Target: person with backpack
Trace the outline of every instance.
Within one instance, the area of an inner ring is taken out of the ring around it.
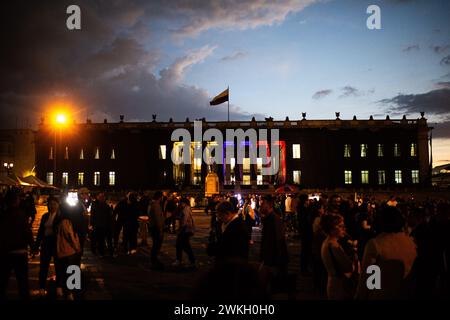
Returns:
[[[80,243],[80,238],[74,227],[72,217],[65,213],[61,213],[61,216],[56,226],[56,253],[58,261],[56,265],[57,281],[57,288],[56,290],[57,298],[62,298],[65,292],[66,300],[74,300],[74,292],[67,287],[68,271],[69,266],[76,266],[80,269],[81,265],[82,247]]]

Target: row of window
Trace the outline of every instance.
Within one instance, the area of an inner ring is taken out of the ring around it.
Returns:
[[[292,151],[293,159],[301,159],[301,144],[292,144]],[[159,159],[163,160],[167,159],[167,149],[166,145],[159,145]],[[360,144],[360,157],[364,158],[368,156],[368,144]],[[411,143],[410,148],[410,157],[417,157],[417,143]],[[344,144],[344,157],[347,158],[351,157],[351,144]],[[383,144],[377,144],[377,157],[384,157],[385,152]],[[395,143],[393,152],[395,157],[401,157],[400,145]],[[94,151],[94,159],[100,159],[100,148],[96,147]],[[69,148],[70,147],[66,146],[64,152],[64,159],[69,159]],[[53,147],[50,147],[49,157],[50,161],[54,159],[54,151]],[[110,154],[110,159],[116,159],[115,149],[113,148]],[[81,160],[85,159],[83,147],[80,151],[79,158]]]
[[[301,144],[292,144],[292,155],[293,159],[301,159]],[[368,144],[360,144],[360,156],[363,158],[368,156]],[[417,143],[410,143],[410,157],[417,157]],[[385,152],[385,148],[383,144],[377,144],[377,157],[384,157]],[[166,160],[166,145],[160,145],[159,154],[159,159]],[[351,157],[351,144],[344,144],[344,157]],[[396,143],[393,150],[394,157],[400,157],[401,153],[400,144]]]
[[[385,170],[377,170],[377,182],[380,186],[386,184],[386,174]],[[353,184],[352,174],[352,170],[344,170],[344,184]],[[403,176],[402,170],[394,170],[394,182],[397,184],[402,184]],[[369,184],[369,170],[361,170],[361,184]],[[411,170],[411,181],[414,185],[419,183],[419,170]]]
[[[377,170],[377,182],[380,186],[386,184],[386,174],[385,170]],[[344,170],[344,183],[348,185],[353,184],[353,172],[350,170]],[[402,170],[394,170],[394,182],[397,184],[402,184],[403,175]],[[293,184],[301,184],[301,170],[293,170]],[[369,184],[369,170],[361,170],[361,184]],[[108,173],[108,185],[113,187],[116,183],[116,174],[113,170]],[[419,184],[419,170],[411,170],[411,180],[413,184]],[[93,184],[96,186],[100,186],[101,180],[101,172],[95,171],[93,177]],[[81,186],[85,184],[85,172],[78,172],[77,177],[77,185]],[[251,185],[251,176],[248,174],[243,174],[242,185]],[[47,172],[47,184],[54,185],[54,172]],[[68,185],[69,177],[69,172],[62,172],[62,185]],[[257,174],[257,185],[263,185],[263,175]],[[235,183],[235,177],[234,174],[231,178],[230,183]],[[201,176],[196,178],[201,179]]]
[[[111,186],[115,186],[116,182],[116,174],[113,170],[108,173],[108,185]],[[78,172],[77,177],[77,185],[82,187],[85,183],[85,173],[83,172]],[[101,180],[101,174],[99,171],[95,171],[93,177],[93,184],[96,186],[100,186]],[[52,172],[47,172],[46,179],[48,184],[53,185],[54,183],[54,173]],[[62,185],[68,185],[69,179],[69,173],[67,172],[63,172],[62,175]]]
[[[360,157],[364,158],[368,156],[368,144],[360,144]],[[382,144],[377,144],[377,157],[384,157],[385,151],[384,145]],[[417,144],[415,143],[411,143],[410,146],[410,151],[409,153],[411,157],[416,157],[417,155]],[[349,144],[345,144],[344,147],[344,157],[347,158],[351,157],[351,145]],[[396,143],[394,146],[393,153],[394,157],[400,157],[401,153],[400,144]]]
[[[100,159],[100,148],[98,147],[97,146],[94,150],[94,159]],[[69,148],[67,145],[64,150],[64,159],[68,160],[69,158]],[[50,147],[49,156],[48,160],[53,160],[54,158],[54,148],[52,147]],[[80,160],[84,160],[85,158],[84,151],[83,147],[80,151],[79,158]],[[115,151],[114,147],[111,151],[110,155],[110,159],[116,159]]]

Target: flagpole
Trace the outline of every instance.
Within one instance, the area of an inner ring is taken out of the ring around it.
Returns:
[[[228,93],[228,122],[230,122],[229,109],[229,101],[230,99],[229,86],[227,87]]]

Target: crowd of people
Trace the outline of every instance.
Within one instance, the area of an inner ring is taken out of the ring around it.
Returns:
[[[266,299],[278,292],[295,293],[296,273],[312,277],[316,293],[319,297],[336,300],[357,299],[439,298],[449,295],[450,280],[448,267],[450,263],[450,203],[446,201],[403,199],[394,196],[383,200],[365,196],[344,198],[336,194],[311,197],[305,194],[261,195],[244,196],[227,194],[208,198],[204,204],[205,212],[211,218],[209,236],[205,241],[207,254],[214,258],[215,263],[199,284],[194,296],[205,300],[221,298]],[[177,268],[183,266],[195,270],[198,264],[190,242],[197,229],[191,207],[204,200],[193,197],[183,197],[176,193],[158,191],[153,194],[130,192],[113,206],[102,191],[92,196],[85,187],[78,190],[77,201],[65,201],[64,197],[50,196],[47,200],[47,212],[41,218],[36,238],[32,236],[31,227],[35,219],[36,209],[32,193],[23,194],[12,188],[0,198],[0,252],[1,260],[0,299],[5,299],[7,285],[12,269],[16,276],[21,299],[30,299],[28,280],[28,255],[40,254],[39,295],[46,296],[48,287],[47,278],[51,261],[56,267],[56,298],[75,299],[76,293],[66,287],[67,267],[71,265],[80,266],[86,239],[92,252],[102,258],[137,254],[139,233],[149,234],[152,240],[150,263],[152,269],[161,271],[167,268],[159,257],[166,233],[176,234],[174,263],[170,266]],[[293,258],[288,255],[287,238],[300,242],[300,271],[288,267]],[[370,275],[367,271],[373,264],[381,269],[381,289],[372,290],[366,285]],[[254,227],[261,227],[261,241],[257,262],[249,258],[253,242],[252,233]],[[183,253],[187,256],[188,264],[183,264]]]

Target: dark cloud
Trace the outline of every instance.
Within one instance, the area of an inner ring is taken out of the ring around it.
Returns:
[[[440,82],[436,83],[436,86],[439,88],[443,88],[450,89],[450,81],[446,81],[448,82]]]
[[[117,120],[120,114],[124,114],[127,119],[150,120],[152,114],[158,114],[159,119],[183,120],[187,117],[194,118],[205,117],[211,120],[226,119],[226,108],[209,106],[210,94],[201,88],[183,83],[184,74],[194,65],[201,63],[213,54],[215,47],[208,45],[187,51],[162,70],[154,70],[162,54],[155,37],[161,35],[151,32],[147,20],[170,20],[183,22],[177,34],[193,35],[214,27],[227,27],[215,24],[209,19],[194,19],[217,11],[227,15],[228,6],[212,5],[208,2],[158,1],[96,1],[80,0],[76,2],[81,8],[82,30],[69,32],[66,27],[66,9],[73,1],[17,1],[3,5],[0,15],[0,39],[2,46],[0,53],[0,127],[11,127],[17,117],[19,123],[29,122],[35,125],[53,102],[75,106],[75,118],[84,121],[87,115],[97,122],[103,119]],[[225,19],[231,29],[234,22],[249,18],[247,22],[242,21],[235,28],[249,28],[281,21],[287,13],[299,10],[312,1],[285,1],[269,6],[274,10],[261,14],[263,1],[255,3],[254,15],[239,16],[237,9],[230,9],[231,19]],[[249,119],[252,115],[231,104],[231,119]],[[237,7],[249,6],[250,2],[245,0],[241,6],[236,2]],[[264,118],[263,114],[256,114],[257,118]],[[185,15],[187,19],[178,19]],[[203,6],[202,10],[194,10]]]
[[[262,0],[239,0],[217,1],[165,1],[163,7],[158,6],[158,9],[162,11],[162,15],[175,17],[181,24],[177,27],[172,29],[173,34],[178,37],[191,37],[210,29],[237,30],[253,29],[261,26],[272,25],[283,22],[288,14],[298,12],[317,0],[282,0],[278,1]]]
[[[434,45],[430,46],[430,50],[431,48],[436,54],[440,54],[445,52],[449,50],[450,48],[450,44],[448,45]]]
[[[440,62],[441,65],[450,65],[450,55],[447,56],[443,58],[442,59]]]
[[[405,52],[418,51],[420,50],[420,46],[417,44],[413,45],[408,46],[401,51]]]
[[[354,97],[356,97],[362,95],[362,94],[357,88],[350,86],[346,86],[342,88],[342,92],[343,92],[339,98]]]
[[[221,58],[220,61],[225,62],[227,62],[237,60],[243,58],[247,56],[247,54],[243,52],[237,51],[232,54]]]
[[[318,100],[316,99],[321,99],[331,94],[332,92],[332,90],[330,89],[324,89],[326,90],[321,90],[316,92],[312,97],[312,98]]]
[[[444,121],[446,122],[433,123],[429,123],[430,126],[434,128],[433,131],[433,138],[448,138],[450,135],[450,121]]]
[[[437,115],[445,115],[450,114],[450,89],[439,89],[437,90],[433,90],[426,93],[418,94],[400,94],[392,98],[378,101],[381,104],[387,106],[388,112],[417,113],[422,111]]]

